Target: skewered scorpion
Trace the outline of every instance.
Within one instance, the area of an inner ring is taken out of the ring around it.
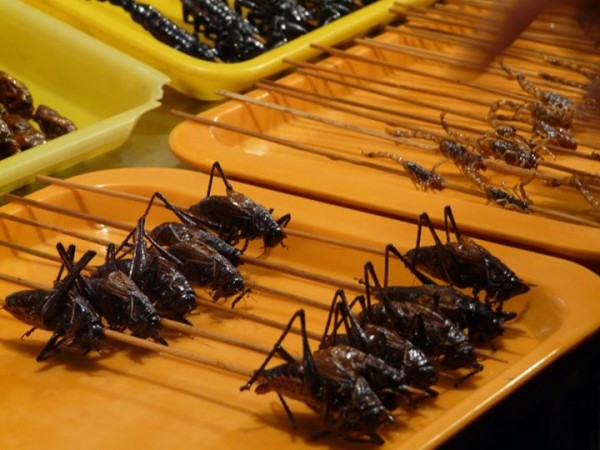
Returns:
[[[501,61],[501,66],[511,79],[516,79],[523,90],[536,98],[538,102],[527,102],[519,104],[509,100],[498,100],[491,105],[488,115],[488,120],[494,125],[496,120],[509,121],[519,121],[532,124],[534,135],[544,141],[557,143],[565,147],[575,149],[577,144],[571,135],[572,124],[575,114],[575,107],[572,101],[566,97],[555,92],[538,88],[521,73],[510,68]],[[509,116],[497,114],[498,110],[503,108],[515,111]],[[527,111],[532,115],[529,117],[523,115],[522,111]]]
[[[446,206],[444,212],[446,239],[445,245],[441,240],[435,230],[427,213],[423,213],[419,218],[416,247],[405,254],[406,258],[414,267],[450,284],[459,288],[472,288],[475,297],[481,291],[485,291],[485,303],[497,303],[500,312],[503,302],[517,295],[523,294],[529,291],[530,287],[525,283],[506,265],[486,249],[459,231],[450,206]],[[421,233],[424,226],[429,228],[435,243],[431,246],[420,246]],[[450,233],[451,229],[455,235],[456,241],[450,241]]]
[[[538,163],[540,159],[539,151],[543,150],[551,154],[550,151],[541,145],[537,145],[533,142],[517,134],[516,128],[509,126],[497,126],[494,130],[486,132],[478,137],[471,137],[457,131],[449,127],[445,118],[445,113],[440,113],[440,120],[443,128],[449,137],[461,144],[470,146],[487,157],[491,157],[502,160],[509,165],[516,166],[526,169],[534,169],[538,167]]]
[[[99,350],[104,328],[101,323],[100,318],[88,300],[77,294],[73,288],[75,282],[80,273],[96,254],[90,250],[75,264],[65,278],[61,279],[63,267],[61,267],[53,288],[49,290],[28,290],[12,293],[6,297],[5,308],[14,317],[33,327],[22,336],[27,337],[37,328],[53,332],[53,335],[35,359],[40,362],[49,358],[59,352],[62,347],[74,346],[80,349],[84,354],[93,349]]]

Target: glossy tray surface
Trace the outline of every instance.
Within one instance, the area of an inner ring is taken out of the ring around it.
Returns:
[[[258,79],[273,75],[289,67],[283,61],[284,57],[303,60],[316,56],[319,52],[310,46],[311,42],[329,46],[347,40],[389,20],[395,16],[388,11],[394,4],[395,0],[380,0],[332,23],[298,38],[284,45],[244,62],[227,64],[203,61],[181,53],[162,44],[149,35],[121,9],[106,2],[83,0],[25,0],[34,6],[44,10],[109,44],[149,64],[170,76],[172,87],[185,94],[204,100],[217,100],[223,98],[214,93],[218,89],[227,89],[235,91],[249,88]],[[163,0],[150,0],[143,2],[155,7],[170,19],[191,31],[191,27],[182,23],[181,1]],[[430,4],[431,0],[408,0],[401,3],[416,5]]]
[[[44,104],[51,106],[76,124],[79,129],[36,148],[30,149],[0,161],[0,191],[4,193],[32,181],[36,174],[53,172],[115,148],[125,141],[139,117],[145,112],[158,106],[162,93],[162,86],[169,80],[166,76],[152,68],[19,1],[0,2],[0,68],[25,84],[31,92],[35,105]]]
[[[469,232],[500,242],[508,242],[547,253],[595,261],[600,258],[600,240],[598,214],[579,192],[566,185],[552,187],[541,179],[532,179],[528,171],[512,173],[489,168],[480,174],[490,183],[520,197],[518,186],[521,182],[532,205],[533,214],[525,214],[498,207],[452,163],[439,153],[437,143],[423,139],[394,137],[388,131],[398,129],[403,131],[416,130],[447,136],[440,124],[440,113],[444,110],[450,127],[473,138],[493,130],[486,120],[491,104],[503,98],[516,102],[533,101],[514,80],[508,79],[497,62],[476,79],[468,79],[456,67],[461,48],[416,33],[421,26],[436,32],[436,21],[416,20],[380,34],[310,66],[301,66],[296,72],[273,83],[264,83],[241,99],[234,99],[198,114],[199,118],[241,128],[240,132],[186,120],[174,129],[170,137],[171,151],[181,160],[206,172],[216,158],[229,168],[230,176],[250,183],[415,222],[424,205],[430,207],[435,220],[441,223],[442,206],[448,202],[457,210]],[[579,144],[578,154],[540,152],[544,159],[537,172],[553,179],[566,179],[574,173],[599,174],[600,162],[579,155],[592,156],[599,131],[576,121],[572,131]],[[425,190],[416,186],[396,160],[364,157],[366,152],[387,152],[431,170],[459,189]],[[526,74],[528,80],[544,89],[555,89],[577,101],[582,94],[556,84],[544,84],[535,74],[541,70],[578,80],[580,75],[508,55],[503,60],[510,67]],[[545,51],[558,57],[569,54],[567,50],[519,40],[519,52],[528,49],[528,58],[542,57]],[[528,125],[515,123],[522,136],[528,136]],[[442,12],[432,18],[448,20]],[[552,165],[566,167],[566,171],[555,169]],[[563,220],[570,215],[576,222]]]
[[[0,309],[0,378],[5,382],[0,400],[0,420],[8,432],[0,433],[0,448],[70,448],[80,446],[84,438],[86,448],[129,448],[133,445],[150,449],[196,447],[221,449],[269,447],[280,448],[365,448],[359,444],[331,436],[310,440],[318,429],[317,416],[297,401],[288,402],[300,426],[292,431],[276,396],[239,391],[245,377],[114,344],[120,351],[83,356],[66,351],[42,364],[34,360],[50,334],[39,330],[21,340],[28,327]],[[524,332],[508,331],[497,342],[497,355],[509,362],[483,360],[484,370],[459,388],[439,384],[440,397],[410,413],[397,411],[397,423],[383,430],[386,448],[433,448],[509,394],[535,374],[593,332],[600,323],[600,304],[594,301],[600,288],[600,278],[582,267],[566,261],[500,245],[479,241],[534,287],[527,294],[507,301],[505,307],[519,314],[513,325]],[[279,193],[236,182],[233,188],[274,209],[276,216],[291,212],[290,231],[302,231],[378,249],[392,241],[402,252],[414,245],[416,226]],[[142,203],[53,185],[31,194],[31,199],[104,218],[104,224],[14,203],[4,206],[0,211],[120,243],[126,233],[107,226],[108,219],[133,225],[146,206]],[[369,259],[382,271],[381,255],[297,236],[288,237],[285,247],[274,248],[265,255],[259,245],[251,245],[246,254],[353,283],[362,275],[363,264]],[[205,191],[209,177],[195,172],[172,169],[123,169],[85,174],[74,178],[76,182],[146,196],[158,189],[177,204],[188,205],[198,201]],[[189,319],[198,327],[269,347],[278,338],[280,331],[216,311],[203,309]],[[255,283],[313,299],[327,308],[337,287],[247,265],[241,266],[244,276]],[[172,347],[214,358],[252,371],[262,363],[264,355],[217,342],[164,332]],[[56,242],[76,243],[80,249],[101,247],[63,235],[2,219],[0,238],[52,254]],[[49,285],[57,275],[57,263],[2,247],[0,251],[0,272]],[[284,323],[302,304],[255,291],[235,308]],[[309,331],[322,332],[327,312],[319,306],[305,306]],[[174,218],[159,207],[150,213],[148,227]],[[6,281],[0,282],[1,297],[24,287]],[[398,268],[393,280],[405,284],[414,284],[414,278]],[[289,336],[284,344],[289,351],[300,353],[298,336]],[[213,193],[223,193],[218,182]]]

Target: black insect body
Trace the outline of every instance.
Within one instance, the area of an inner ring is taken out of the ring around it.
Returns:
[[[481,290],[486,292],[486,302],[498,303],[500,311],[504,301],[529,291],[530,287],[519,278],[509,267],[483,247],[459,231],[450,207],[448,205],[444,210],[447,241],[443,243],[437,234],[427,214],[423,213],[420,217],[419,222],[416,248],[408,251],[405,256],[414,267],[450,284],[459,288],[472,288],[476,297]],[[431,246],[420,246],[421,231],[423,226],[428,227],[436,243]],[[450,242],[450,226],[457,240]]]
[[[234,3],[235,9],[238,14],[242,15],[242,8],[249,9],[245,17],[256,26],[262,36],[266,36],[268,45],[271,49],[306,33],[314,27],[315,20],[311,12],[294,0],[236,0]]]
[[[295,422],[292,413],[284,398],[285,397],[304,402],[320,416],[322,426],[326,432],[334,432],[353,439],[365,440],[373,443],[382,444],[383,440],[378,433],[379,428],[384,425],[394,423],[394,419],[363,376],[357,377],[343,371],[332,378],[321,373],[321,369],[328,373],[336,373],[336,370],[326,367],[333,362],[323,353],[317,354],[321,359],[317,362],[311,351],[306,332],[305,317],[303,309],[294,314],[270,353],[260,367],[240,390],[249,390],[254,383],[258,384],[255,390],[256,394],[265,394],[269,392],[276,392],[282,403],[294,428]],[[295,361],[281,345],[296,319],[301,320],[303,355],[301,362]],[[270,369],[265,368],[276,353],[287,361]]]
[[[275,221],[270,211],[242,193],[235,191],[223,172],[219,163],[215,162],[212,168],[206,197],[190,207],[189,211],[198,221],[214,230],[222,239],[234,245],[243,240],[247,241],[262,238],[265,248],[277,246],[287,237],[283,229],[289,222],[291,217],[288,213]],[[226,190],[226,196],[211,195],[211,189],[215,172],[219,173],[223,180]]]
[[[473,347],[468,337],[449,319],[437,312],[417,303],[403,302],[391,302],[382,295],[383,302],[372,304],[368,301],[367,308],[356,317],[363,327],[368,323],[377,325],[395,330],[411,341],[427,355],[431,361],[443,368],[452,369],[469,369],[468,373],[457,380],[456,385],[483,369],[482,365],[478,363]],[[367,290],[369,292],[370,281],[366,278]]]
[[[503,333],[503,326],[505,322],[516,317],[515,313],[494,310],[480,301],[476,297],[467,295],[449,285],[439,285],[416,268],[390,243],[386,248],[385,271],[384,285],[380,287],[378,281],[373,288],[375,297],[381,299],[382,295],[390,301],[401,301],[417,303],[434,310],[438,311],[458,325],[461,330],[465,330],[472,341],[480,341],[485,342],[493,346],[492,340]],[[389,258],[390,254],[396,255],[404,264],[418,279],[423,284],[420,286],[388,286]],[[374,271],[371,276],[376,279]],[[368,269],[372,271],[372,266]]]
[[[242,254],[241,250],[229,244],[211,232],[207,230],[191,224],[175,222],[166,222],[159,225],[150,231],[150,237],[157,243],[164,246],[169,246],[181,242],[201,242],[208,245],[213,248],[228,259],[233,264],[238,267],[241,263],[240,258]],[[187,217],[180,215],[185,222]],[[179,212],[176,208],[176,213]],[[163,198],[166,203],[167,200]]]
[[[226,3],[220,0],[182,0],[184,20],[189,21],[192,16],[195,30],[203,33],[205,37],[214,41],[214,47],[218,53],[220,59],[225,62],[236,62],[248,60],[265,51],[265,45],[259,37],[257,28],[230,8]]]
[[[404,381],[407,385],[422,389],[433,397],[438,394],[429,387],[437,381],[436,370],[422,350],[393,330],[373,324],[367,323],[361,326],[352,312],[350,305],[343,290],[338,290],[335,294],[320,348],[325,348],[337,345],[349,345],[365,353],[378,357],[391,366],[402,371],[405,377]],[[358,302],[366,310],[366,303],[363,297],[357,297],[353,303]],[[338,327],[344,324],[345,334],[338,333]],[[333,328],[330,333],[328,328],[333,324]]]
[[[203,60],[212,61],[219,61],[219,55],[216,49],[199,40],[196,35],[189,33],[166,17],[159,11],[151,5],[136,2],[135,0],[98,0],[101,1],[108,1],[113,5],[119,6],[129,13],[132,19],[139,24],[155,38],[159,41],[183,53]]]
[[[516,128],[509,126],[497,126],[494,130],[486,132],[478,137],[471,137],[457,131],[449,127],[445,119],[445,113],[441,113],[440,118],[442,126],[448,135],[454,140],[464,145],[470,146],[484,156],[502,160],[509,165],[517,166],[526,169],[536,169],[541,158],[538,153],[542,150],[549,151],[545,147],[536,145],[535,143],[517,134]]]
[[[160,317],[150,300],[131,279],[124,272],[118,270],[108,271],[103,277],[86,277],[79,275],[75,283],[78,293],[89,301],[97,312],[107,323],[109,328],[119,331],[129,330],[135,337],[147,338],[164,345],[168,344],[159,333],[161,329]],[[59,253],[64,264],[70,272],[73,266],[72,262],[64,248],[59,248]]]
[[[350,382],[360,377],[364,378],[388,410],[395,410],[402,402],[406,402],[410,408],[415,407],[418,401],[436,395],[432,390],[433,394],[410,389],[407,383],[407,378],[404,372],[388,364],[382,359],[347,345],[339,344],[322,348],[313,353],[317,369],[321,375],[331,379]]]
[[[350,13],[358,8],[358,4],[352,0],[308,0],[304,2],[306,7],[313,11],[318,23],[320,26],[328,24]]]
[[[183,272],[178,269],[179,260],[169,258],[168,253],[150,250],[145,240],[146,233],[144,229],[146,219],[143,217],[138,220],[137,226],[122,243],[116,251],[113,246],[108,246],[106,264],[96,270],[95,275],[101,277],[115,270],[119,270],[126,274],[149,298],[160,316],[182,322],[187,323],[186,315],[195,309],[197,305],[197,296],[191,284]],[[134,240],[130,258],[125,258],[125,252],[120,251],[129,245],[130,239]],[[154,248],[158,248],[157,243],[153,242]],[[120,257],[116,256],[121,253]]]
[[[94,251],[88,251],[74,266],[70,272],[64,279],[60,280],[62,269],[53,288],[49,290],[28,290],[16,292],[7,296],[5,303],[5,309],[15,317],[33,327],[23,336],[28,336],[36,329],[51,331],[53,335],[36,358],[38,362],[49,358],[59,352],[63,347],[76,347],[84,354],[93,349],[97,350],[101,349],[101,343],[104,328],[97,313],[89,302],[84,298],[80,296],[72,289],[77,276],[95,255]]]
[[[441,176],[435,172],[435,169],[429,170],[422,166],[412,161],[407,160],[401,156],[390,152],[367,152],[363,155],[370,157],[381,157],[390,159],[395,161],[401,165],[415,186],[423,191],[432,190],[440,191],[444,189],[446,180]]]
[[[221,298],[237,296],[233,303],[232,307],[241,299],[246,292],[243,278],[238,269],[226,258],[213,248],[201,242],[179,242],[166,247],[165,251],[172,257],[179,261],[178,268],[191,282],[200,286],[209,286],[213,291],[211,296],[215,301]]]

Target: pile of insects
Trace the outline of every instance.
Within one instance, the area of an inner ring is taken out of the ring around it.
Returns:
[[[159,41],[181,52],[203,60],[219,62],[238,62],[250,59],[314,30],[375,1],[373,0],[346,0],[342,1],[320,0],[236,0],[230,5],[224,0],[181,0],[183,21],[190,25],[189,29],[178,25],[153,6],[133,0],[98,0],[109,2],[124,9],[136,23],[140,25]]]
[[[575,101],[564,95],[538,87],[522,73],[501,62],[501,67],[510,79],[516,80],[523,91],[533,97],[531,101],[518,102],[505,99],[497,100],[491,104],[486,119],[493,127],[477,136],[464,134],[448,124],[445,112],[440,113],[440,123],[446,135],[426,131],[393,129],[388,131],[394,136],[424,139],[436,142],[442,155],[458,167],[461,172],[478,190],[482,191],[488,201],[504,208],[525,213],[532,213],[536,209],[524,187],[538,176],[536,172],[545,160],[544,156],[555,159],[553,148],[577,150],[577,143],[572,132],[577,110]],[[426,190],[441,190],[445,188],[445,179],[436,173],[391,153],[372,152],[367,156],[388,158],[400,162],[416,185]],[[567,185],[577,190],[580,194],[596,211],[600,210],[600,200],[591,190],[597,190],[597,179],[576,173],[565,179],[547,179],[543,181],[551,187]],[[516,169],[520,173],[521,181],[511,190],[491,184],[483,172],[489,167],[496,167],[492,160]],[[545,59],[552,64],[586,74],[582,67],[551,57]],[[528,135],[521,132],[512,123],[528,124],[532,128]],[[568,80],[553,77],[554,81],[568,83]],[[600,160],[600,155],[596,152],[590,156]]]
[[[440,396],[437,386],[458,389],[484,369],[482,360],[494,357],[497,341],[517,314],[503,309],[510,298],[530,291],[530,286],[494,255],[459,230],[450,207],[445,208],[445,242],[439,237],[426,212],[419,217],[416,246],[402,254],[392,243],[385,248],[383,283],[370,260],[364,264],[358,285],[365,293],[349,300],[344,289],[337,289],[329,307],[324,329],[315,352],[310,348],[305,310],[296,310],[261,365],[254,371],[248,371],[241,391],[255,387],[256,394],[277,393],[292,425],[297,425],[286,398],[305,403],[318,417],[323,434],[336,434],[346,438],[382,444],[381,428],[398,422],[397,410],[412,411]],[[108,329],[158,344],[169,345],[162,334],[164,324],[171,320],[193,326],[187,317],[198,307],[196,288],[210,288],[212,299],[233,298],[232,307],[249,289],[236,267],[244,261],[248,240],[261,239],[265,249],[283,245],[290,214],[275,220],[270,211],[242,193],[235,191],[218,163],[212,166],[206,197],[188,208],[177,207],[157,191],[134,227],[118,245],[108,244],[103,264],[91,265],[97,251],[88,249],[77,259],[75,245],[56,244],[60,265],[52,287],[16,291],[5,298],[4,309],[31,327],[24,337],[39,329],[53,333],[36,359],[43,361],[68,348],[84,353],[105,351]],[[179,222],[163,222],[148,231],[144,225],[148,214],[158,200],[178,218]],[[395,285],[389,282],[392,262],[399,261],[418,280],[419,285]],[[302,356],[298,358],[282,344],[299,320],[302,340]],[[210,194],[216,173],[223,179],[227,195]],[[420,245],[422,230],[430,230],[434,245]],[[270,365],[274,358],[283,358],[283,364]]]
[[[57,244],[57,251],[62,263],[52,288],[20,291],[7,296],[4,307],[9,313],[33,327],[26,335],[38,328],[54,333],[36,359],[41,362],[67,346],[80,349],[84,353],[101,348],[104,327],[166,345],[166,341],[161,335],[161,318],[190,324],[186,317],[199,306],[194,288],[209,288],[214,301],[235,296],[232,307],[249,291],[238,269],[249,240],[262,239],[266,249],[282,244],[286,236],[283,227],[291,220],[288,214],[276,221],[268,210],[240,192],[235,191],[217,161],[212,168],[207,195],[187,210],[174,206],[160,192],[154,195],[136,226],[118,246],[111,242],[106,249],[105,262],[99,266],[88,265],[97,253],[89,249],[79,260],[75,260],[75,247]],[[148,232],[145,228],[145,219],[156,198],[163,200],[165,204],[181,221],[162,223]],[[226,196],[211,195],[212,181],[218,171],[226,185]],[[243,249],[234,246],[243,241]]]
[[[7,157],[28,149],[45,143],[50,140],[76,130],[76,126],[68,119],[62,116],[54,109],[46,105],[40,104],[36,107],[31,93],[25,84],[4,71],[0,71],[0,160]]]
[[[277,393],[293,427],[297,425],[285,397],[303,402],[318,414],[323,433],[337,433],[349,438],[379,444],[385,442],[377,430],[396,421],[392,412],[398,408],[413,410],[419,403],[433,401],[439,394],[432,386],[449,381],[456,388],[484,368],[478,359],[492,356],[476,348],[482,345],[493,351],[495,347],[494,340],[502,335],[506,322],[515,318],[517,314],[503,310],[504,302],[515,296],[528,292],[531,288],[499,259],[458,230],[450,207],[445,209],[447,242],[441,242],[426,213],[420,216],[417,246],[403,255],[391,243],[386,247],[384,283],[380,281],[371,262],[365,264],[363,281],[366,293],[349,302],[344,291],[340,289],[334,295],[324,333],[316,351],[311,351],[306,331],[305,310],[297,310],[261,366],[240,390],[249,390],[254,384],[256,394]],[[397,286],[388,284],[391,256],[396,256],[422,284],[418,286]],[[300,322],[302,333],[302,360],[295,360],[282,345],[296,320]],[[435,243],[431,246],[420,246],[420,232],[424,226],[430,229]],[[285,363],[267,367],[274,356],[283,358]],[[423,272],[445,282],[439,284]],[[472,288],[469,295],[458,288]],[[451,230],[457,239],[450,240]],[[483,300],[478,297],[481,292],[485,293]],[[358,304],[358,313],[352,310]]]

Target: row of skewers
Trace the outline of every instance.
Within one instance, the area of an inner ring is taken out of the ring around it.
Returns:
[[[25,150],[45,143],[58,137],[76,130],[75,124],[52,108],[43,104],[35,105],[32,94],[25,84],[4,71],[0,71],[0,160]]]
[[[341,1],[319,0],[286,0],[282,1],[266,0],[235,0],[231,6],[224,0],[181,0],[183,21],[192,25],[194,29],[189,31],[185,28],[180,26],[151,5],[133,0],[100,0],[109,2],[124,9],[136,23],[140,25],[159,41],[181,52],[203,60],[219,62],[238,62],[248,60],[333,21],[373,2],[373,0],[349,0]]]
[[[360,38],[355,40],[357,47],[347,50],[314,45],[333,58],[320,64],[287,60],[307,83],[262,80],[255,86],[270,96],[243,95],[221,90],[219,94],[257,109],[267,109],[295,117],[300,128],[305,120],[319,123],[318,134],[311,133],[311,140],[292,140],[293,128],[284,136],[175,111],[178,116],[207,125],[269,141],[275,144],[380,171],[407,175],[418,189],[435,191],[448,190],[482,198],[490,204],[526,214],[533,213],[590,226],[598,226],[600,182],[594,168],[599,157],[592,140],[584,138],[595,130],[594,122],[581,122],[595,111],[588,99],[598,67],[581,59],[550,55],[516,45],[507,51],[499,67],[491,66],[485,74],[486,82],[454,81],[447,75],[437,73],[440,64],[446,70],[458,67],[470,69],[468,55],[452,56],[417,47],[415,41],[461,48],[476,45],[469,35],[478,33],[473,28],[480,16],[470,11],[468,7],[495,10],[492,4],[458,1],[431,8],[399,7],[394,10],[407,21],[398,26],[385,27],[387,39]],[[360,152],[324,145],[328,133],[343,133],[354,139]],[[517,68],[518,60],[533,63],[542,71],[545,64],[562,72],[553,74]],[[426,153],[439,155],[456,166],[458,172],[441,169]],[[560,45],[558,40],[541,33],[531,37],[526,33],[523,39],[537,39]],[[391,164],[380,164],[366,159],[386,159],[401,164],[401,170],[394,172]],[[577,52],[592,51],[590,41],[577,42]],[[453,103],[441,112],[439,106],[447,97]],[[573,199],[558,205],[552,195]],[[506,79],[515,81],[521,92],[513,90]],[[576,82],[568,74],[586,78],[588,82]],[[441,126],[444,132],[436,132],[430,125]],[[364,150],[377,144],[382,150]],[[370,72],[382,72],[382,76],[371,76]],[[419,106],[418,113],[407,106]],[[559,25],[567,27],[566,18]],[[459,87],[464,93],[452,92]]]
[[[386,249],[386,273],[382,287],[371,263],[365,265],[364,280],[366,294],[349,303],[343,290],[337,291],[330,308],[326,329],[317,352],[310,352],[303,309],[296,312],[264,362],[243,387],[247,389],[258,382],[257,394],[276,391],[280,396],[302,401],[317,412],[326,431],[378,443],[383,442],[378,430],[380,426],[394,421],[391,411],[402,405],[411,408],[421,401],[438,396],[431,386],[443,376],[459,385],[484,367],[476,360],[486,353],[473,348],[480,343],[494,350],[493,340],[498,337],[515,314],[503,311],[503,302],[513,296],[527,292],[530,288],[499,260],[460,232],[449,207],[446,212],[448,233],[453,232],[457,242],[441,242],[425,213],[418,227],[430,230],[436,245],[429,247],[420,245],[403,255],[391,245]],[[102,349],[103,338],[125,331],[136,337],[166,344],[160,333],[161,326],[173,320],[190,325],[187,316],[198,305],[191,285],[210,286],[213,299],[237,296],[245,291],[243,280],[221,269],[220,257],[226,255],[239,263],[245,257],[229,245],[260,237],[267,248],[280,245],[287,234],[281,228],[289,222],[289,216],[276,221],[265,208],[233,189],[219,165],[214,164],[206,198],[186,210],[173,205],[160,194],[154,196],[136,227],[116,249],[109,243],[104,265],[88,267],[95,253],[92,249],[76,261],[73,248],[57,244],[61,268],[52,288],[22,291],[7,296],[5,309],[34,328],[48,329],[53,335],[37,358],[43,360],[72,345],[84,352]],[[390,256],[399,258],[424,285],[408,287],[387,285]],[[179,223],[166,222],[146,233],[144,221],[156,197],[180,219]],[[301,360],[282,348],[282,343],[296,320],[300,320],[304,351]],[[210,195],[214,173],[220,173],[226,187],[227,196]],[[448,285],[439,285],[420,271],[418,267],[457,287],[473,287],[473,295],[466,295]],[[219,251],[199,259],[197,250],[206,246]],[[274,356],[283,357],[286,363],[272,368],[266,367]],[[355,315],[352,309],[357,302],[363,310]],[[476,297],[480,291],[486,292],[482,302]],[[293,416],[286,404],[286,411],[293,422]],[[212,247],[218,238],[223,238],[220,244]],[[372,305],[372,296],[380,301]]]

